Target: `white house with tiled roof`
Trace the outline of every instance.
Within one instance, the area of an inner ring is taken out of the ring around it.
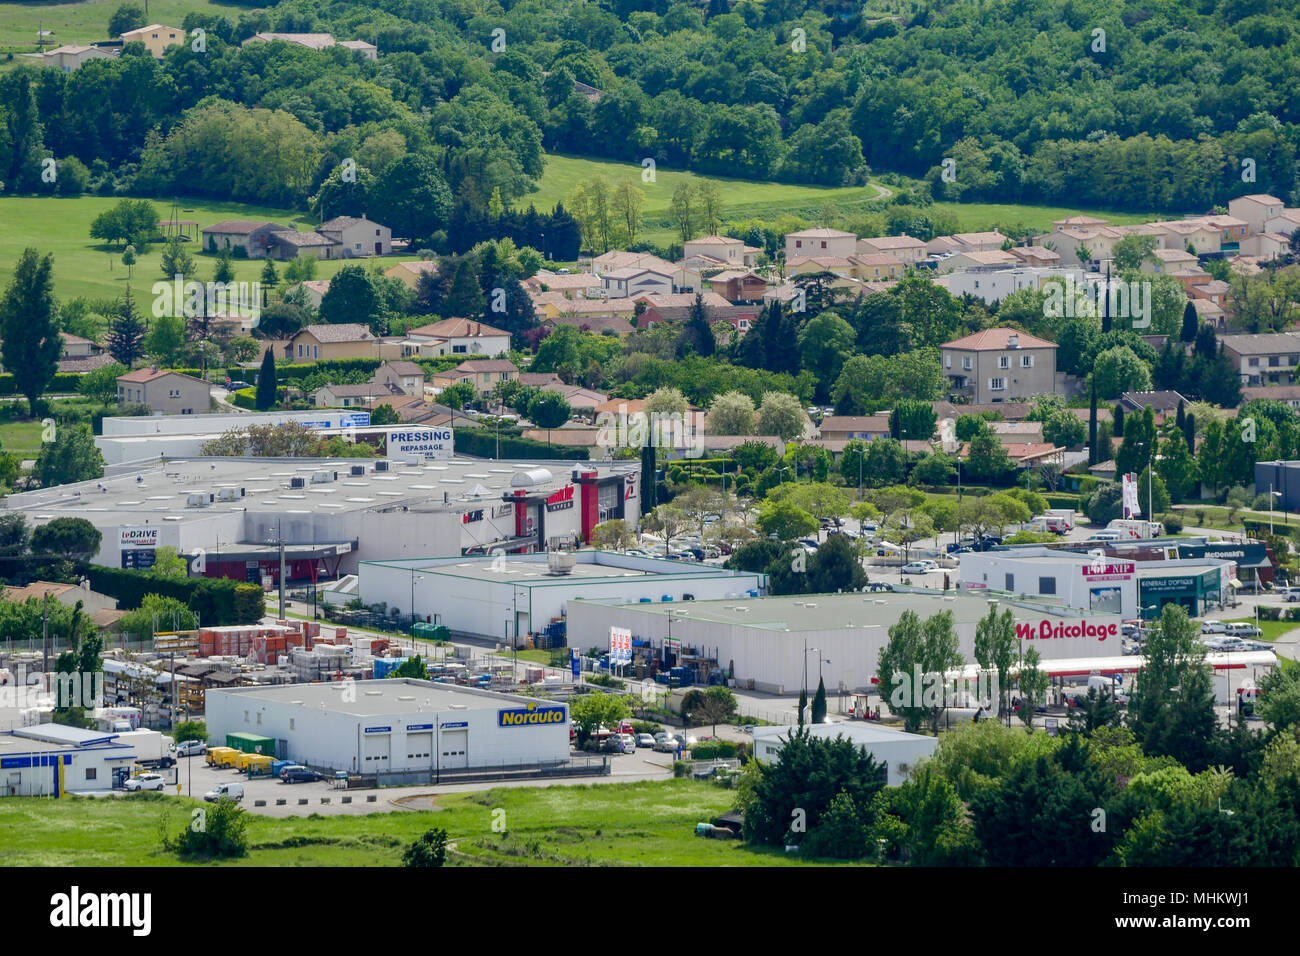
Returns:
[[[1231,200],[1228,205],[1228,215],[1247,222],[1247,235],[1254,235],[1267,231],[1267,222],[1281,215],[1285,207],[1283,201],[1271,195],[1265,194],[1251,194]]]
[[[683,247],[683,258],[688,260],[697,255],[705,256],[718,260],[726,266],[733,267],[754,267],[761,250],[745,245],[741,240],[726,236],[710,235],[687,241]]]
[[[943,374],[948,379],[951,392],[974,403],[997,403],[1029,400],[1036,396],[1056,392],[1056,344],[1010,328],[994,328],[985,330],[940,345],[940,360]]]
[[[407,330],[407,340],[403,345],[404,354],[410,356],[476,355],[495,356],[504,354],[509,350],[511,337],[509,332],[472,319],[452,318]]]
[[[122,375],[116,378],[118,404],[142,404],[148,406],[151,412],[163,414],[205,414],[209,411],[211,386],[206,381],[178,372],[153,368],[142,368]]]
[[[822,257],[833,257],[847,259],[856,253],[857,236],[853,233],[827,228],[813,228],[785,234],[785,253],[787,261],[797,258]]]
[[[392,252],[392,233],[390,228],[363,217],[340,216],[323,223],[317,228],[317,232],[337,241],[341,247],[341,254],[343,258],[377,255],[386,255]]]
[[[154,58],[161,59],[169,46],[185,43],[185,31],[180,28],[171,27],[160,24],[151,24],[140,28],[122,33],[120,37],[124,44],[135,42],[141,42]]]

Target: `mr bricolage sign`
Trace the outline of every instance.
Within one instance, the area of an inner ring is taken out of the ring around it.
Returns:
[[[1021,640],[1078,639],[1094,639],[1102,642],[1118,634],[1118,623],[1101,623],[1084,619],[1076,621],[1054,621],[1045,619],[1036,624],[1032,622],[1016,622],[1016,637]]]
[[[566,709],[562,706],[543,706],[536,703],[529,703],[526,707],[500,710],[498,714],[498,724],[502,727],[513,727],[529,725],[562,724],[566,722]]]

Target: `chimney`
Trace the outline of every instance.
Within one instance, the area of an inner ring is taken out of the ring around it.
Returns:
[[[1019,349],[1019,343],[1018,334],[1013,333],[1008,336],[1008,347],[1011,349]]]

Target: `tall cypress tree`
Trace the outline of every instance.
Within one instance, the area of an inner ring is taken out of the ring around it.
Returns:
[[[1193,413],[1188,412],[1186,416],[1183,428],[1184,437],[1187,443],[1189,451],[1195,454],[1196,421]]]
[[[1110,310],[1111,289],[1110,285],[1111,279],[1110,267],[1108,262],[1105,280],[1106,282],[1104,301],[1104,308],[1102,322],[1102,333],[1105,334],[1111,331],[1112,325]]]
[[[823,679],[819,677],[819,684],[811,706],[811,723],[816,724],[825,723],[825,719],[827,710],[827,699],[825,687]]]
[[[1124,438],[1124,413],[1122,403],[1116,403],[1113,410],[1113,424],[1112,433],[1115,438]]]
[[[1089,428],[1089,466],[1100,463],[1098,444],[1098,415],[1096,385],[1094,380],[1091,390]]]
[[[54,381],[63,347],[57,321],[52,277],[53,255],[42,256],[33,248],[27,248],[16,265],[12,281],[0,304],[0,334],[3,338],[3,363],[13,376],[18,391],[28,399],[30,415],[36,417],[35,402]]]
[[[647,515],[657,506],[657,469],[656,450],[653,443],[653,436],[650,436],[642,450],[641,457],[641,515]]]
[[[277,375],[273,349],[268,348],[264,355],[256,387],[255,403],[257,410],[266,410],[275,405],[277,390]]]
[[[1198,314],[1190,298],[1185,306],[1182,323],[1180,339],[1184,343],[1191,343],[1195,340],[1199,324]]]
[[[684,331],[684,342],[689,344],[698,355],[705,357],[713,356],[716,351],[716,341],[709,325],[707,310],[703,302],[702,293],[697,292]]]
[[[1184,430],[1186,418],[1185,405],[1184,401],[1180,398],[1177,408],[1175,425],[1179,431]]]

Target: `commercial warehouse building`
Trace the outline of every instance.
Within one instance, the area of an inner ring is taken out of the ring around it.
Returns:
[[[102,479],[9,495],[2,506],[25,514],[33,527],[60,517],[85,517],[104,536],[94,563],[115,567],[148,567],[158,547],[170,546],[191,559],[191,572],[263,583],[278,580],[278,541],[284,537],[288,580],[309,581],[355,571],[359,560],[450,556],[499,550],[510,553],[542,552],[551,542],[586,540],[598,522],[619,517],[635,528],[639,523],[640,477],[639,462],[561,463],[409,458],[403,460],[231,458],[187,459],[120,468]]]
[[[610,647],[611,628],[630,631],[633,640],[648,640],[654,648],[669,642],[706,651],[743,686],[778,694],[792,693],[804,686],[804,674],[813,688],[821,674],[828,689],[867,690],[877,673],[879,653],[888,641],[888,630],[908,610],[924,619],[942,611],[952,612],[960,650],[968,662],[973,662],[976,623],[989,612],[990,603],[982,597],[931,593],[888,592],[883,594],[831,594],[695,601],[679,604],[628,604],[615,601],[573,600],[568,603],[569,644],[576,647]],[[1120,615],[1004,605],[1015,617],[1022,648],[1035,647],[1044,659],[1093,657],[1120,653]]]
[[[1174,603],[1184,606],[1192,617],[1221,606],[1237,575],[1235,562],[1219,558],[1169,558],[1145,561],[1035,547],[1027,547],[960,554],[960,586],[969,591],[997,593],[1059,603],[1062,607],[1095,614],[1118,614],[1124,619],[1157,617],[1165,604]]]
[[[878,725],[859,723],[808,724],[807,729],[811,736],[826,739],[834,739],[842,736],[856,747],[863,749],[878,763],[886,767],[886,781],[889,786],[898,786],[904,782],[908,773],[921,759],[931,756],[937,748],[938,738],[892,730]],[[789,738],[792,727],[754,727],[752,733],[754,758],[764,763],[775,761]]]
[[[276,740],[276,753],[313,768],[377,777],[379,783],[419,782],[444,771],[546,766],[564,763],[569,759],[568,708],[560,703],[426,681],[393,678],[373,681],[347,681],[209,690],[207,697],[207,722],[211,739],[223,739],[230,733],[254,733]]]
[[[656,559],[596,550],[583,550],[569,553],[362,562],[359,567],[357,592],[368,605],[382,602],[401,609],[413,608],[416,615],[446,626],[456,633],[507,640],[537,632],[565,616],[567,608],[575,599],[664,602],[735,598],[766,587],[766,576],[707,565]]]
[[[16,729],[0,735],[0,795],[58,797],[66,793],[106,791],[118,786],[129,773],[137,755],[134,746],[117,742],[117,733],[108,733],[55,724],[43,724]]]
[[[186,458],[200,456],[203,444],[231,430],[283,425],[293,423],[319,431],[322,438],[332,434],[348,434],[370,425],[370,413],[366,411],[331,409],[309,411],[287,411],[159,416],[116,416],[103,418],[101,433],[94,440],[110,470],[125,463],[146,463],[159,458]]]

